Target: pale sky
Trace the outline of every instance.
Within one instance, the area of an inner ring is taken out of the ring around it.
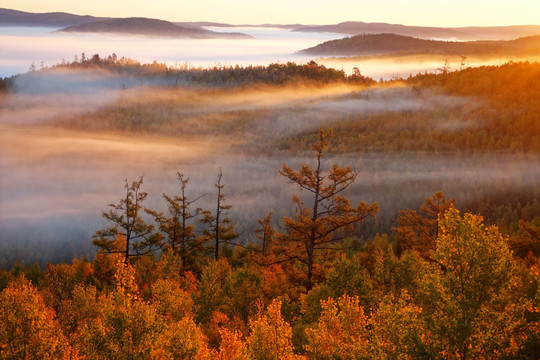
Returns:
[[[146,17],[172,21],[209,21],[236,24],[260,24],[264,23],[285,24],[293,23],[310,24],[333,24],[346,21],[383,22],[411,25],[449,27],[471,26],[540,25],[540,0],[534,0],[308,0],[194,0],[190,1],[176,0],[35,0],[1,0],[0,7],[31,12],[49,12],[60,11],[83,15],[90,15],[108,17]]]

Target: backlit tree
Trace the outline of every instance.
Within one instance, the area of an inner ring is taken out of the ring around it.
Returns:
[[[130,257],[145,255],[157,249],[162,237],[160,234],[154,231],[154,226],[146,223],[141,216],[142,204],[147,197],[148,193],[141,191],[143,179],[142,176],[138,181],[134,181],[130,184],[125,179],[125,197],[120,200],[118,204],[109,204],[112,209],[107,212],[102,212],[102,216],[113,224],[102,230],[98,230],[93,237],[93,244],[100,249],[109,253],[119,253],[123,254],[125,263],[128,263]]]
[[[165,251],[170,250],[181,257],[183,267],[186,268],[189,261],[193,262],[196,254],[202,250],[202,246],[204,242],[204,238],[196,235],[194,231],[194,225],[188,222],[201,214],[202,210],[198,208],[194,211],[189,207],[200,198],[196,198],[191,202],[186,195],[186,190],[189,180],[182,173],[177,173],[177,178],[181,185],[180,190],[180,195],[170,196],[164,193],[163,198],[167,204],[168,216],[164,216],[163,212],[158,212],[151,210],[146,211],[154,217],[159,226],[160,232],[166,236],[166,240],[161,243],[161,249]]]
[[[448,358],[459,358],[463,360],[471,358],[499,358],[503,356],[512,356],[512,352],[519,340],[515,333],[523,323],[523,306],[512,298],[512,288],[517,280],[512,256],[506,239],[501,235],[496,227],[484,225],[482,217],[467,213],[462,218],[458,210],[452,208],[447,211],[441,219],[439,224],[440,228],[433,256],[441,266],[434,265],[431,272],[427,272],[422,281],[422,308],[426,318],[426,328],[432,332],[437,352],[443,353]]]
[[[237,239],[238,234],[234,232],[234,227],[228,215],[228,210],[230,210],[232,206],[225,203],[225,195],[223,191],[224,186],[221,182],[223,173],[222,175],[221,167],[215,185],[217,189],[217,195],[216,210],[214,214],[210,211],[205,211],[203,214],[204,216],[201,222],[208,225],[208,228],[204,229],[204,236],[213,243],[214,257],[216,261],[219,257],[220,244],[231,244],[232,240]]]
[[[357,174],[350,166],[342,167],[334,164],[328,172],[324,171],[322,161],[332,136],[332,131],[320,129],[318,133],[318,139],[312,148],[315,155],[315,164],[314,168],[302,162],[300,170],[295,171],[284,163],[279,173],[286,177],[290,182],[299,186],[301,190],[307,191],[310,197],[307,204],[299,196],[294,194],[292,201],[296,209],[296,217],[284,217],[286,233],[279,236],[282,253],[286,259],[299,262],[305,265],[305,285],[308,292],[313,286],[313,278],[315,273],[316,259],[329,249],[332,243],[340,239],[337,235],[337,230],[352,230],[354,224],[362,222],[369,216],[375,216],[379,208],[377,202],[370,205],[362,201],[355,207],[351,205],[350,201],[341,194],[355,181]]]

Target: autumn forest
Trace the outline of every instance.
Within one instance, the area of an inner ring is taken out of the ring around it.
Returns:
[[[303,66],[292,62],[258,66],[191,67],[187,65],[144,64],[121,56],[82,55],[48,68],[33,64],[27,73],[0,79],[3,151],[11,157],[3,163],[5,188],[15,189],[4,200],[15,208],[0,225],[0,359],[525,359],[538,359],[540,352],[540,63],[511,62],[497,66],[468,67],[464,58],[462,69],[451,69],[442,61],[439,71],[389,79],[370,79],[356,67],[351,75],[311,61]],[[34,182],[51,199],[22,191],[16,165],[40,174]],[[77,209],[70,208],[61,193],[77,200]],[[57,214],[48,208],[48,202],[62,209]],[[20,221],[19,212],[33,220]],[[44,108],[52,115],[42,117]]]

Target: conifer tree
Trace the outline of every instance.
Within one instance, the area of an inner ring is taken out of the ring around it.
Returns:
[[[400,210],[397,220],[397,224],[393,227],[393,231],[399,236],[401,251],[412,250],[416,252],[423,258],[431,262],[436,262],[430,254],[435,248],[436,239],[439,234],[439,219],[446,211],[454,206],[456,201],[455,199],[446,199],[445,195],[441,192],[437,192],[430,198],[426,198],[425,202],[421,205],[418,211],[414,210]]]
[[[148,193],[141,191],[143,180],[142,176],[138,181],[134,181],[130,184],[125,179],[125,197],[120,200],[118,204],[108,204],[112,209],[107,212],[102,212],[102,216],[113,224],[104,229],[96,231],[93,237],[93,244],[103,251],[110,253],[120,253],[124,254],[124,262],[128,263],[130,257],[145,255],[157,249],[162,237],[160,233],[154,231],[154,226],[146,223],[140,215],[142,204],[147,197]]]
[[[187,222],[202,214],[202,209],[198,208],[193,213],[190,206],[201,197],[199,197],[190,202],[186,195],[186,188],[189,181],[183,174],[178,172],[177,178],[181,185],[180,191],[180,195],[170,196],[164,193],[162,196],[167,205],[168,211],[168,217],[163,214],[152,210],[145,210],[154,217],[159,226],[161,233],[165,235],[166,239],[160,244],[163,251],[171,250],[175,254],[181,256],[183,268],[187,268],[189,260],[193,261],[196,253],[200,251],[204,242],[204,238],[196,235],[194,229],[194,225]]]
[[[288,217],[284,218],[286,233],[279,236],[282,254],[286,259],[304,264],[305,268],[305,285],[308,292],[313,286],[314,269],[316,265],[316,258],[331,248],[331,244],[340,239],[335,233],[339,230],[351,230],[355,223],[363,222],[368,216],[375,216],[379,208],[377,202],[370,205],[361,201],[355,208],[342,194],[356,179],[357,173],[350,166],[342,167],[334,164],[328,172],[324,171],[322,161],[333,134],[331,129],[325,130],[321,129],[318,133],[318,140],[312,147],[316,161],[314,169],[302,162],[300,170],[295,171],[284,163],[279,173],[286,177],[290,182],[299,186],[301,190],[307,191],[310,196],[308,205],[299,196],[294,194],[292,201],[296,208],[296,218]]]
[[[215,214],[210,211],[205,211],[203,214],[204,216],[201,222],[208,225],[208,228],[204,229],[203,233],[206,238],[213,243],[214,257],[216,261],[219,257],[220,244],[231,244],[231,241],[238,237],[238,234],[234,231],[234,227],[228,215],[228,211],[233,207],[230,205],[225,203],[225,195],[223,191],[224,186],[221,182],[222,178],[222,172],[221,167],[215,185],[217,189],[217,201]]]

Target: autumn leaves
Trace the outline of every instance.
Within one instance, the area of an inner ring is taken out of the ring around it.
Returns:
[[[186,179],[179,173],[182,193],[177,196],[164,195],[170,214],[150,212],[158,223],[164,245],[162,257],[142,256],[145,247],[137,245],[156,231],[140,224],[137,219],[145,194],[139,190],[142,182],[126,183],[126,196],[104,216],[123,228],[123,234],[114,226],[96,233],[103,249],[92,262],[75,259],[73,264],[49,265],[44,272],[27,270],[0,273],[3,287],[0,297],[0,359],[261,359],[473,359],[533,358],[540,328],[538,322],[539,280],[538,259],[532,252],[525,260],[517,257],[510,251],[510,242],[496,227],[486,225],[481,217],[469,213],[461,214],[442,193],[437,193],[416,211],[401,212],[394,231],[396,249],[372,241],[353,251],[341,241],[354,224],[376,214],[378,204],[351,205],[344,194],[357,175],[351,168],[334,166],[326,173],[321,162],[331,132],[320,131],[314,149],[316,164],[313,168],[304,163],[298,171],[283,164],[282,175],[301,188],[303,197],[294,196],[295,215],[284,219],[283,232],[273,229],[270,216],[259,221],[262,230],[257,233],[265,245],[238,249],[213,257],[214,252],[188,251],[187,242],[196,240],[189,220],[201,211],[191,210],[185,192]],[[221,221],[215,216],[211,227],[220,247],[222,229],[214,227]],[[215,215],[221,217],[228,208],[225,203],[218,202]],[[219,201],[222,187],[219,176],[216,185]],[[532,223],[527,223],[528,234],[536,234]]]

